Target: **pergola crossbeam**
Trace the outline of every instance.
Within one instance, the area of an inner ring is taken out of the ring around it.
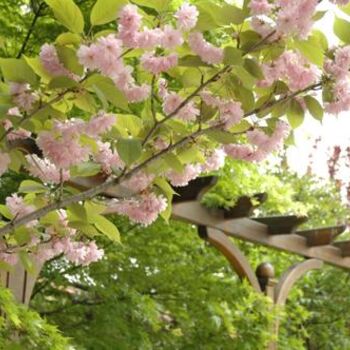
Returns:
[[[307,238],[297,233],[280,232],[272,235],[269,232],[269,226],[254,219],[247,218],[227,219],[223,218],[218,215],[212,215],[209,210],[204,207],[197,201],[189,201],[175,204],[173,208],[173,217],[177,219],[208,227],[219,230],[230,236],[280,250],[293,253],[305,257],[318,259],[335,266],[350,269],[350,241],[349,244],[349,258],[345,252],[345,243],[342,250],[336,245],[309,246]]]

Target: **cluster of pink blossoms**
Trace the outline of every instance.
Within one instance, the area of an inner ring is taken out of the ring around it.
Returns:
[[[249,5],[250,6],[251,14],[253,15],[252,24],[253,29],[255,30],[264,37],[274,32],[273,39],[283,36],[295,36],[304,39],[308,36],[313,24],[313,17],[315,13],[318,0],[277,0],[273,2],[269,2],[268,0],[252,0]]]
[[[99,38],[96,43],[91,44],[90,46],[82,45],[79,49],[77,54],[80,62],[84,67],[90,70],[98,70],[103,75],[112,79],[116,85],[125,95],[130,102],[140,102],[149,97],[150,91],[150,86],[146,84],[140,86],[136,84],[132,75],[133,67],[124,65],[122,58],[122,41],[118,39],[113,35]]]
[[[173,170],[169,171],[165,174],[167,178],[173,186],[178,187],[182,187],[188,185],[190,181],[196,179],[200,174],[214,171],[218,170],[224,166],[226,155],[225,151],[221,149],[216,149],[208,156],[203,164],[187,164],[184,168],[182,172],[180,172]]]
[[[70,228],[68,225],[67,212],[61,209],[57,211],[59,219],[58,223],[46,229],[45,235],[50,238],[47,242],[42,244],[35,253],[36,257],[41,261],[46,261],[62,253],[68,260],[76,265],[81,265],[85,266],[97,261],[103,257],[104,253],[103,249],[99,249],[94,241],[87,242],[75,241],[74,237],[76,234],[76,229]],[[61,236],[63,232],[65,236]]]
[[[55,165],[45,158],[44,159],[39,157],[35,154],[25,155],[25,157],[28,163],[26,167],[30,174],[42,180],[42,182],[47,183],[59,184],[60,183],[69,180],[70,174],[69,170],[62,169],[62,170],[58,169]]]
[[[334,60],[326,59],[324,66],[324,71],[328,74],[332,81],[333,89],[332,88],[333,96],[332,101],[325,105],[326,111],[333,114],[337,114],[341,112],[350,110],[350,81],[349,77],[350,61],[350,46],[344,46],[346,47],[339,48],[334,52]]]
[[[95,138],[110,130],[116,121],[115,116],[110,114],[101,113],[92,118],[89,122],[85,122],[79,119],[69,121],[64,123],[56,121],[52,130],[39,133],[36,143],[42,151],[45,157],[57,167],[65,169],[69,167],[83,162],[87,160],[91,150],[87,147],[82,145],[80,141],[80,135],[85,134]]]
[[[182,103],[184,102],[184,98],[177,94],[173,92],[169,92],[167,89],[167,85],[165,79],[159,79],[159,95],[163,101],[162,108],[165,115],[169,115],[177,111],[176,117],[185,121],[194,121],[199,116],[200,112],[198,108],[195,105],[193,101],[190,101],[186,104],[183,107],[179,108]]]
[[[49,260],[63,253],[69,261],[77,265],[88,265],[101,259],[104,255],[104,251],[98,248],[94,241],[86,242],[74,241],[76,230],[68,226],[68,220],[65,210],[57,210],[59,220],[56,224],[47,228],[43,236],[43,240],[36,236],[33,236],[27,245],[30,251],[32,256],[42,262]],[[23,198],[13,195],[6,200],[11,213],[20,217],[34,210],[32,206],[24,205]],[[18,255],[16,251],[2,243],[0,247],[0,259],[11,265],[15,265],[18,261]],[[37,225],[38,221],[33,221],[29,227]]]
[[[203,62],[210,64],[218,64],[222,62],[224,57],[224,50],[220,48],[214,46],[205,40],[202,33],[198,32],[194,32],[189,35],[188,43],[192,51],[200,57]]]
[[[205,91],[201,91],[200,95],[205,104],[211,107],[219,108],[220,118],[220,122],[223,123],[223,129],[229,129],[240,122],[244,115],[240,102],[232,101],[225,100],[211,94],[211,93]]]
[[[28,205],[25,203],[23,198],[18,196],[17,194],[13,194],[13,195],[6,198],[6,205],[10,212],[13,216],[14,217],[18,219],[27,215],[33,212],[36,208],[32,205]],[[27,226],[25,227],[32,227],[38,225],[38,220],[34,220],[25,225]]]
[[[301,90],[316,82],[318,78],[319,74],[317,67],[315,65],[311,64],[298,52],[286,51],[274,61],[268,64],[263,64],[262,68],[264,75],[264,80],[257,83],[261,87],[267,87],[272,85],[276,81],[281,79],[286,82],[291,91],[296,91]]]
[[[37,101],[37,96],[31,91],[30,86],[29,84],[23,83],[19,83],[11,82],[10,85],[10,94],[15,105],[22,110],[26,112],[28,112],[33,109],[33,104]]]
[[[101,165],[103,173],[110,174],[115,170],[116,170],[120,169],[124,167],[124,164],[116,150],[112,150],[111,144],[108,142],[97,141],[98,151],[97,153],[93,155],[94,160]]]
[[[127,199],[125,200],[113,200],[109,203],[108,207],[110,212],[115,212],[121,215],[127,216],[132,222],[143,225],[143,226],[147,226],[154,222],[158,217],[160,213],[164,211],[167,207],[167,201],[164,196],[160,195],[158,196],[153,193],[141,194],[138,198]]]
[[[80,78],[68,70],[61,62],[56,49],[54,45],[48,44],[44,44],[41,48],[40,55],[39,53],[40,60],[43,66],[47,72],[51,75],[55,77],[62,76],[66,76],[74,80],[78,80]]]
[[[290,130],[290,125],[282,121],[278,121],[276,125],[275,129],[271,136],[267,135],[262,130],[256,129],[247,132],[247,137],[250,144],[230,144],[223,147],[227,155],[234,159],[244,160],[251,161],[261,161],[265,159],[269,154],[280,147],[283,141],[288,137]]]

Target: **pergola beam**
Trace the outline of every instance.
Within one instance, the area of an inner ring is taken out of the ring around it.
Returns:
[[[189,201],[175,204],[173,208],[173,218],[208,227],[219,230],[230,236],[280,250],[293,253],[305,257],[318,259],[335,266],[348,269],[350,268],[350,257],[344,257],[338,247],[333,245],[329,245],[310,247],[305,237],[295,233],[287,233],[283,232],[273,235],[269,234],[269,228],[267,225],[248,218],[228,219],[213,215],[197,201]]]

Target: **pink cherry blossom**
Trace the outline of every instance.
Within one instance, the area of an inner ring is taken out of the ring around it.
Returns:
[[[277,16],[276,22],[277,26],[276,28],[278,33],[285,35],[295,35],[303,39],[307,37],[311,29],[313,22],[313,16],[316,10],[316,7],[318,3],[318,0],[279,0],[278,3],[280,6]]]
[[[276,60],[268,64],[264,64],[262,67],[265,76],[264,80],[260,82],[259,86],[270,86],[275,81],[281,79],[285,80],[290,90],[295,91],[301,90],[316,82],[318,78],[319,74],[318,70],[315,65],[309,63],[299,52],[286,51]]]
[[[224,150],[220,149],[215,149],[210,156],[206,158],[205,162],[202,166],[201,172],[209,172],[218,170],[224,166],[226,154]]]
[[[224,129],[228,129],[237,124],[240,122],[244,114],[240,102],[230,101],[223,103],[219,105],[220,117],[220,121],[224,123]]]
[[[223,49],[214,46],[205,40],[202,33],[198,32],[194,32],[189,35],[188,43],[192,51],[197,54],[201,58],[203,62],[210,64],[218,64],[222,62],[224,57],[224,53]]]
[[[64,170],[60,171],[56,166],[47,159],[43,159],[34,154],[30,154],[25,156],[28,163],[27,167],[26,167],[30,174],[41,179],[45,183],[53,183],[58,184],[66,181],[70,179],[70,174],[68,170]]]
[[[89,46],[85,45],[81,45],[78,50],[77,52],[77,56],[80,63],[82,65],[86,68],[92,70],[98,69],[98,58],[100,53],[99,52],[99,48],[96,44],[92,44]]]
[[[178,62],[178,56],[176,53],[172,53],[166,56],[155,56],[155,54],[151,52],[146,52],[141,58],[141,63],[144,69],[147,70],[156,75],[162,72],[168,71],[170,69],[176,66]]]
[[[27,112],[28,112],[33,108],[33,104],[36,102],[37,98],[35,94],[31,92],[30,85],[28,84],[11,82],[9,86],[10,88],[10,94],[14,103],[15,103],[17,107]]]
[[[160,45],[163,37],[163,33],[161,29],[159,28],[151,29],[145,28],[142,32],[138,32],[134,37],[134,42],[135,40],[134,46],[138,48],[145,49],[153,49],[159,45]]]
[[[34,206],[25,204],[24,199],[16,194],[12,194],[12,196],[7,197],[6,200],[6,205],[13,216],[14,217],[18,219],[31,213],[35,211],[36,209]],[[26,227],[32,227],[37,225],[39,221],[35,220],[33,220],[26,224]]]
[[[123,90],[124,93],[126,97],[129,102],[141,102],[148,98],[151,92],[151,90],[150,86],[146,84],[143,84],[139,86],[137,85],[132,85]]]
[[[202,99],[208,106],[213,107],[218,107],[220,114],[220,121],[223,125],[223,129],[228,129],[240,122],[244,114],[243,110],[242,110],[240,102],[232,101],[225,100],[213,95],[209,92],[205,91],[201,91],[200,95]]]
[[[107,174],[111,174],[114,168],[115,169],[121,169],[125,166],[124,165],[123,161],[120,159],[119,155],[116,150],[112,150],[111,148],[111,144],[107,142],[103,142],[99,141],[97,142],[98,148],[98,152],[93,156],[95,161],[101,165],[103,171]]]
[[[157,218],[159,214],[165,210],[167,206],[167,202],[164,196],[158,196],[153,193],[149,194],[144,194],[137,198],[132,199],[120,200],[112,200],[109,204],[109,211],[118,213],[118,214],[127,216],[132,222],[147,226],[153,223]]]
[[[341,112],[350,110],[350,81],[348,80],[338,80],[335,84],[333,90],[333,101],[326,104],[325,108],[328,113],[334,114],[338,114]]]
[[[79,139],[80,135],[78,130],[82,127],[80,122],[70,123],[58,123],[57,121],[52,131],[43,131],[39,133],[36,142],[39,147],[43,152],[44,156],[52,162],[56,167],[66,169],[73,165],[76,165],[88,159],[89,149],[81,145]]]
[[[11,160],[8,154],[6,153],[0,152],[0,176],[2,175],[6,172],[11,161]]]
[[[155,177],[153,174],[149,174],[143,171],[140,171],[134,175],[129,179],[126,180],[121,183],[121,185],[126,187],[133,192],[137,193],[143,191],[150,186]]]
[[[190,30],[195,27],[198,19],[199,13],[196,7],[196,6],[188,4],[189,3],[184,3],[180,8],[175,14],[175,18],[177,19],[177,24],[180,29],[186,31]]]
[[[169,115],[176,111],[184,100],[182,97],[177,94],[172,92],[166,95],[163,102],[163,110],[166,115]],[[191,121],[195,120],[197,116],[199,116],[200,112],[198,108],[195,106],[193,101],[191,101],[177,111],[176,116],[177,117],[185,121]]]
[[[78,80],[76,79],[80,78],[78,77],[71,72],[61,63],[56,49],[54,45],[50,44],[44,44],[41,48],[39,56],[42,64],[46,71],[51,75],[56,77],[57,76],[66,76],[72,79]]]
[[[224,146],[224,150],[228,156],[234,159],[243,160],[247,160],[254,152],[252,146],[245,144],[229,144]]]
[[[85,128],[85,132],[87,135],[95,137],[105,133],[111,130],[116,121],[116,116],[112,114],[110,114],[103,112],[101,112],[95,116],[86,124]]]
[[[182,33],[178,30],[169,25],[165,25],[163,29],[163,34],[161,39],[161,43],[162,47],[169,49],[173,49],[177,47],[182,45],[184,41],[182,35]]]
[[[249,4],[249,5],[252,15],[269,15],[273,7],[267,0],[252,0]]]
[[[187,164],[182,172],[178,172],[174,170],[172,170],[166,173],[166,177],[169,179],[171,184],[176,187],[182,187],[187,186],[190,181],[195,179],[199,176],[202,171],[201,165],[197,164]]]
[[[138,10],[137,6],[129,4],[125,6],[124,6],[119,13],[119,17],[118,24],[127,30],[138,31],[141,25],[142,17],[138,14]]]
[[[31,132],[28,131],[22,128],[15,129],[13,126],[12,122],[8,119],[4,119],[3,121],[3,125],[6,131],[9,131],[6,137],[9,141],[13,141],[19,139],[25,139],[31,136]]]

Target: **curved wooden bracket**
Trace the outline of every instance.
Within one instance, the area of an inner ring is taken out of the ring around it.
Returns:
[[[262,292],[262,291],[257,278],[252,268],[244,254],[239,250],[224,233],[218,230],[210,228],[207,228],[207,232],[206,239],[222,253],[227,259],[230,263],[232,267],[237,274],[242,279],[246,278],[252,286],[257,292]]]
[[[283,305],[285,304],[291,289],[294,285],[303,275],[312,270],[319,269],[323,266],[323,262],[317,259],[309,259],[302,262],[294,265],[289,268],[282,276],[275,288],[275,305]]]

